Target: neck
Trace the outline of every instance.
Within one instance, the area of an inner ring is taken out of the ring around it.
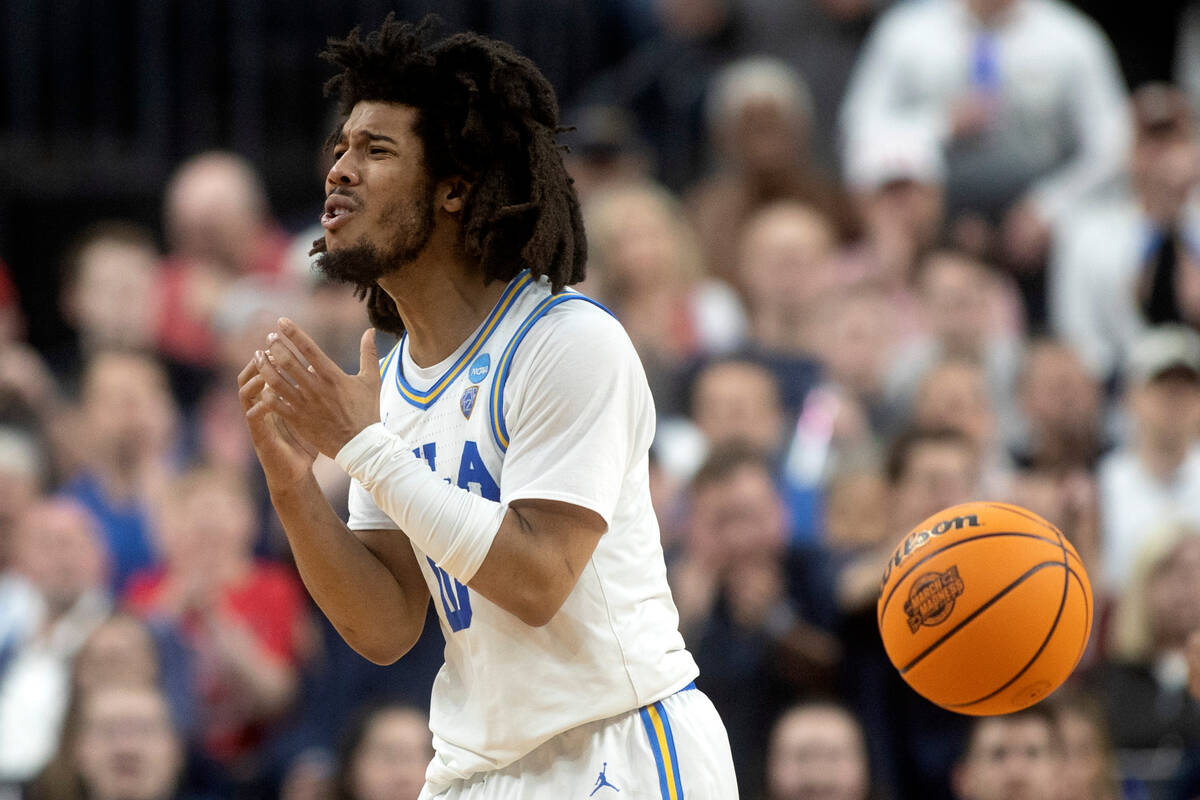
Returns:
[[[409,355],[417,365],[423,367],[431,366],[451,355],[479,325],[495,305],[507,284],[500,281],[487,282],[478,265],[455,248],[437,246],[439,242],[431,241],[430,246],[416,261],[379,280],[379,285],[394,301],[404,324],[409,343]]]

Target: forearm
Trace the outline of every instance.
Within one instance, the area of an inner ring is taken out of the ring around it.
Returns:
[[[346,527],[322,495],[314,477],[299,485],[283,489],[272,487],[271,499],[289,540],[298,572],[311,596],[348,644],[365,657],[378,662],[393,662],[419,636],[428,602],[424,585],[404,587],[382,560]]]
[[[418,550],[430,557],[449,574],[531,626],[545,625],[569,595],[606,526],[596,513],[556,501],[524,500],[510,507],[447,484],[412,454],[410,444],[376,424],[358,435],[338,453],[337,462],[369,492],[375,504],[404,530]]]

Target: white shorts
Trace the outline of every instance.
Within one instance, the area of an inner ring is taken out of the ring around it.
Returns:
[[[589,723],[560,734],[504,769],[480,774],[435,791],[427,784],[419,800],[646,800],[737,800],[738,793],[726,730],[710,700],[700,691],[690,686],[660,701],[617,717]]]

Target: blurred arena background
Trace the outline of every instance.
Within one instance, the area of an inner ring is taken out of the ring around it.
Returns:
[[[644,361],[659,413],[652,479],[682,630],[729,730],[745,799],[1173,800],[1200,797],[1200,704],[1189,691],[1188,648],[1200,649],[1200,187],[1200,1],[1005,0],[465,0],[327,3],[316,0],[6,0],[0,4],[0,676],[0,797],[162,800],[166,798],[415,799],[431,749],[423,715],[441,651],[436,622],[401,663],[377,668],[350,652],[311,604],[291,567],[237,408],[233,377],[280,313],[301,319],[345,366],[354,365],[365,316],[347,290],[326,284],[308,268],[328,160],[322,144],[339,121],[320,89],[329,72],[316,56],[328,36],[437,11],[447,33],[469,29],[510,41],[544,71],[559,92],[568,162],[585,208],[591,256],[586,285],[622,319]],[[976,723],[938,710],[909,691],[889,666],[875,631],[874,602],[886,554],[912,524],[945,505],[982,497],[1028,505],[1061,527],[1087,561],[1099,601],[1091,646],[1070,684],[1031,714]],[[345,508],[345,476],[322,462],[319,476],[335,508]]]

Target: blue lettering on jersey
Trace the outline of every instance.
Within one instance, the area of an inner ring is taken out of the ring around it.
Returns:
[[[431,471],[436,471],[436,443],[428,443],[413,449],[413,454],[418,458],[422,458],[427,464]]]
[[[490,370],[490,355],[486,352],[481,354],[474,360],[469,369],[468,375],[469,379],[472,383],[478,383],[484,379],[488,374]]]
[[[446,616],[447,622],[454,633],[470,627],[472,616],[468,588],[453,578],[427,556],[427,560],[438,580],[441,600]]]
[[[457,485],[461,488],[476,492],[484,498],[498,502],[500,498],[500,491],[498,485],[487,470],[482,460],[476,443],[468,439],[464,444],[459,470]]]
[[[468,588],[451,576],[427,556],[427,560],[438,580],[441,600],[447,621],[452,631],[457,632],[470,627],[472,617]],[[463,448],[457,484],[460,488],[476,492],[488,500],[499,501],[500,495],[499,487],[484,465],[476,443],[472,441],[466,441]],[[436,447],[433,442],[413,451],[419,457],[423,456],[432,469],[436,454]]]

